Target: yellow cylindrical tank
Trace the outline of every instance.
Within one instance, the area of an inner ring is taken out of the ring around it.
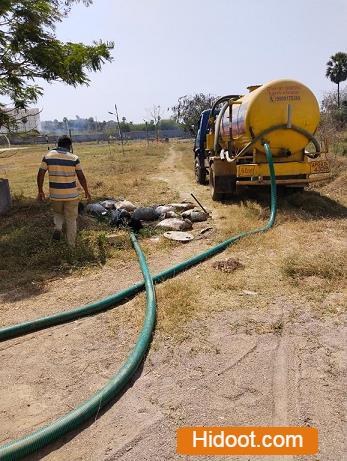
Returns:
[[[227,109],[221,121],[220,134],[224,145],[232,138],[235,150],[239,151],[254,137],[270,127],[281,124],[294,125],[307,131],[312,134],[316,131],[320,117],[319,106],[317,100],[311,90],[301,83],[294,80],[283,79],[272,81],[264,85],[249,87],[250,92],[239,99],[231,106],[231,114]],[[265,135],[270,144],[272,151],[275,156],[281,155],[285,152],[293,154],[302,150],[309,142],[304,135],[292,130],[282,129]],[[253,147],[261,152],[265,152],[263,147],[260,141]]]

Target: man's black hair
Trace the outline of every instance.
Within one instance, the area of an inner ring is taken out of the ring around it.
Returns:
[[[61,147],[66,149],[70,149],[72,144],[71,138],[69,136],[65,135],[64,135],[58,138],[58,147]]]

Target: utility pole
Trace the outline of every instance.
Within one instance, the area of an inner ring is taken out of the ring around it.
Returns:
[[[124,146],[123,135],[120,124],[118,113],[117,105],[115,103],[115,113],[109,112],[109,114],[117,116],[116,117],[118,127],[119,135],[121,140],[122,150],[123,156],[124,154]]]

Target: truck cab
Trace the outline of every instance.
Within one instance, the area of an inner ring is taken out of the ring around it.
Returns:
[[[206,136],[208,132],[209,128],[209,121],[211,113],[211,109],[207,109],[202,112],[200,116],[198,127],[193,149],[195,156],[195,175],[197,183],[203,185],[207,184],[208,164],[206,149]]]

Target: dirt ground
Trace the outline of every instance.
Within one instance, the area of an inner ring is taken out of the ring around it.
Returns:
[[[344,251],[346,221],[342,212],[325,218],[307,214],[307,219],[292,219],[291,210],[282,209],[276,227],[266,234],[248,238],[208,261],[157,287],[159,316],[157,332],[144,365],[121,397],[80,430],[71,434],[26,459],[54,461],[114,461],[196,459],[175,454],[175,432],[178,427],[192,425],[300,425],[317,427],[319,431],[319,455],[282,458],[310,461],[338,461],[344,459],[344,414],[345,360],[343,315],[346,297],[342,282],[327,281],[323,275],[309,275],[291,282],[281,270],[287,254],[315,250],[323,253],[331,251],[338,255]],[[67,412],[102,386],[126,358],[138,334],[144,309],[144,294],[127,303],[104,313],[15,339],[0,343],[0,390],[0,442],[4,443],[35,430]],[[87,303],[115,292],[142,278],[135,257],[131,252],[129,260],[51,281],[43,292],[17,296],[17,290],[1,295],[1,325],[8,325]],[[241,203],[213,203],[207,188],[195,184],[182,150],[174,147],[160,165],[153,178],[167,181],[169,187],[186,200],[192,191],[212,213],[211,226],[215,229],[185,245],[168,246],[157,253],[152,249],[148,258],[152,274],[216,244],[216,232],[230,234],[227,221],[232,218],[232,209],[237,219],[251,213],[262,224],[266,207],[256,205],[255,212],[246,200]],[[231,273],[222,273],[212,267],[213,262],[233,257],[240,261],[244,267]],[[163,306],[174,311],[176,304],[185,305],[191,305],[191,315],[181,314],[161,320]],[[334,200],[333,190],[325,189],[328,200]],[[282,459],[262,456],[251,460]],[[244,460],[249,458],[234,456],[233,460]],[[200,461],[218,457],[198,457]],[[145,243],[145,249],[157,243]],[[196,227],[196,234],[205,224]]]

